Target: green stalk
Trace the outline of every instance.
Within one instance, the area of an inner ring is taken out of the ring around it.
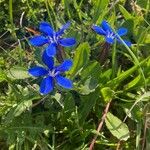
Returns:
[[[13,0],[9,0],[9,17],[11,25],[12,33],[13,37],[17,39],[15,31],[15,28],[13,22]]]
[[[117,66],[116,51],[116,41],[115,39],[115,43],[112,50],[112,79],[115,78],[116,74]]]
[[[71,19],[72,18],[69,10],[70,10],[69,4],[67,3],[70,3],[66,0],[63,0],[63,1],[65,8],[66,11],[68,15],[70,21]]]
[[[54,10],[52,5],[51,4],[49,0],[47,1],[52,12],[55,18],[55,20],[57,20],[57,16]]]
[[[141,122],[139,122],[137,123],[136,136],[136,150],[140,150],[140,142],[141,132],[142,126]],[[142,120],[141,119],[141,121],[142,121]]]
[[[45,4],[47,11],[49,19],[50,22],[53,27],[54,27],[52,20],[52,17],[51,17],[49,8],[48,3],[49,5],[48,0],[47,0],[43,2],[45,2]]]
[[[112,79],[116,77],[117,65],[116,52],[116,41],[117,43],[116,39],[115,39],[112,51]],[[114,6],[113,11],[114,9],[114,14],[116,14],[116,11]],[[114,20],[116,20],[116,18],[114,15]]]
[[[74,5],[74,6],[76,10],[79,17],[80,21],[82,21],[82,15],[80,14],[82,14],[80,6],[77,4],[76,0],[73,1]]]
[[[139,70],[141,74],[144,81],[145,87],[146,88],[147,88],[145,76],[139,62],[137,58],[130,48],[129,48],[120,36],[114,31],[117,36],[119,39],[123,44],[126,48],[132,57],[134,61],[133,61],[135,65],[138,65],[139,66]]]
[[[146,11],[146,15],[144,20],[147,20],[148,18],[148,14],[150,7],[150,0],[147,0]],[[149,24],[147,21],[145,22]]]

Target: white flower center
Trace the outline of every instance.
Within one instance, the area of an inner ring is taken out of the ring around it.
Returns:
[[[114,39],[115,37],[114,33],[109,31],[107,31],[107,37],[110,38]]]
[[[50,42],[50,43],[54,43],[58,44],[58,39],[61,37],[57,36],[55,35],[57,34],[53,34],[53,37],[48,36],[50,37],[48,37]]]
[[[59,71],[57,71],[54,69],[51,71],[49,71],[49,76],[54,77],[59,74]]]

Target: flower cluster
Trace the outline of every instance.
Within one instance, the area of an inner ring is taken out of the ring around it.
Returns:
[[[49,23],[45,22],[41,22],[39,28],[40,32],[41,30],[41,35],[34,36],[34,37],[29,40],[32,46],[40,46],[47,45],[47,46],[42,55],[42,60],[45,65],[45,67],[41,66],[37,66],[33,67],[28,70],[29,74],[35,77],[43,77],[43,78],[40,85],[40,93],[43,94],[47,94],[51,92],[54,88],[55,83],[56,84],[62,87],[68,89],[72,89],[73,85],[72,81],[62,75],[63,74],[70,69],[73,63],[70,59],[67,59],[63,61],[60,65],[56,66],[54,66],[54,57],[59,50],[59,46],[68,47],[75,45],[76,41],[74,38],[63,38],[62,35],[64,34],[65,30],[69,28],[70,24],[70,22],[69,22],[62,26],[60,30],[56,32],[51,26]],[[125,28],[121,28],[117,30],[117,34],[113,31],[109,24],[104,20],[101,24],[101,27],[97,26],[98,25],[93,25],[92,28],[96,33],[105,37],[106,43],[113,44],[115,40],[115,38],[118,42],[122,43],[122,42],[118,36],[122,36],[127,34],[127,29]],[[131,46],[131,42],[125,40],[123,41],[127,44],[125,45]]]
[[[69,22],[63,26],[62,27],[59,31],[55,32],[49,23],[45,22],[41,22],[39,28],[42,34],[40,35],[35,36],[28,41],[34,46],[40,46],[47,45],[47,46],[42,55],[42,60],[46,67],[37,66],[33,67],[28,70],[29,74],[35,77],[43,77],[43,79],[40,85],[40,93],[43,94],[47,94],[51,92],[54,88],[54,84],[56,83],[60,86],[67,89],[71,89],[73,86],[72,81],[62,76],[62,74],[70,69],[73,63],[72,62],[70,59],[64,60],[61,65],[55,66],[54,65],[54,57],[59,49],[59,45],[66,47],[68,47],[73,46],[76,42],[74,38],[62,38],[62,36],[67,28],[69,28],[70,24],[70,22]]]

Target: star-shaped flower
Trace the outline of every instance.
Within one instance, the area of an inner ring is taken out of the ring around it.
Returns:
[[[71,89],[73,86],[72,81],[62,76],[61,74],[67,71],[71,68],[72,64],[72,61],[70,59],[64,60],[64,62],[58,66],[54,66],[54,59],[53,57],[49,57],[45,51],[42,56],[42,60],[47,67],[36,66],[28,70],[29,74],[30,74],[35,77],[43,77],[43,79],[40,85],[40,93],[43,94],[47,94],[51,92],[54,88],[54,84],[56,83],[60,86],[67,89]]]
[[[39,29],[43,34],[36,36],[35,36],[29,40],[31,44],[31,45],[36,46],[42,46],[46,44],[47,44],[46,52],[48,56],[52,56],[56,55],[56,50],[58,45],[65,46],[63,47],[68,47],[73,46],[76,42],[77,41],[73,38],[62,38],[62,36],[67,28],[69,28],[70,24],[70,22],[69,22],[62,26],[62,27],[59,31],[55,32],[49,23],[45,22],[41,22],[39,28]]]
[[[114,43],[115,39],[119,42],[122,43],[122,42],[114,32],[111,27],[107,22],[107,21],[104,20],[103,22],[102,20],[101,27],[97,26],[98,25],[93,25],[92,28],[97,34],[104,36],[107,43],[112,44]],[[117,34],[120,36],[123,36],[127,34],[127,29],[122,27],[117,30]],[[122,40],[127,44],[125,45],[131,46],[131,42],[126,40]]]

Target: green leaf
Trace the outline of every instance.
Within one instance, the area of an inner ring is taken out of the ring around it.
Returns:
[[[74,62],[73,65],[72,69],[69,71],[70,76],[73,77],[78,73],[79,73],[79,72],[88,62],[90,54],[90,47],[88,43],[86,42],[81,44],[80,44],[76,50],[76,51],[73,62]]]
[[[31,108],[32,104],[32,101],[36,100],[36,101],[40,99],[41,97],[39,94],[32,91],[33,92],[29,91],[25,94],[27,95],[23,95],[21,94],[15,97],[18,101],[21,101],[19,102],[14,104],[9,111],[9,112],[7,111],[9,110],[5,111],[9,113],[6,114],[5,118],[4,123],[7,124],[11,122],[14,118],[15,117],[19,116],[20,115],[27,110]],[[29,92],[31,93],[28,93]],[[14,100],[14,97],[13,98]]]
[[[86,95],[94,91],[95,91],[95,90],[99,84],[99,80],[101,72],[101,69],[99,63],[95,61],[88,63],[81,72],[80,74],[81,78],[80,83],[78,84],[82,85],[78,88],[78,92],[81,94]]]
[[[130,111],[130,107],[131,108],[133,104],[128,103],[124,105],[123,108],[127,116],[133,120],[137,122],[140,121],[141,121],[141,119],[143,116],[143,112],[140,108],[139,105],[135,105],[133,109]]]
[[[147,8],[148,7],[149,9],[150,5],[150,2],[146,0],[142,1],[144,0],[138,0],[136,4],[138,6],[135,6],[140,8],[137,8],[142,10],[143,7],[144,9],[143,10]]]
[[[69,111],[69,112],[74,110],[75,108],[75,102],[73,98],[71,93],[67,93],[67,94],[64,98],[64,111],[67,111],[65,112]]]
[[[13,113],[15,117],[19,116],[19,115],[28,109],[32,106],[32,101],[31,100],[27,100],[22,102],[18,105],[17,106],[15,109],[14,113]]]
[[[12,79],[25,79],[30,77],[28,73],[27,69],[26,69],[22,67],[16,67],[12,68],[8,71],[7,76],[8,77]]]
[[[109,70],[103,71],[100,75],[100,82],[101,84],[105,84],[109,81],[111,81],[112,69],[107,69]]]
[[[139,74],[138,76],[134,78],[134,79],[125,86],[125,90],[128,90],[133,87],[138,83],[141,81],[141,76]]]
[[[68,119],[72,114],[72,112],[74,112],[76,107],[75,104],[75,100],[73,99],[73,95],[71,93],[67,93],[67,95],[65,95],[64,100],[64,107],[63,112],[65,119],[67,119],[68,121]]]
[[[105,87],[101,89],[101,93],[103,98],[106,103],[110,102],[114,96],[114,91],[109,87]]]
[[[79,120],[80,124],[83,124],[86,118],[95,104],[97,99],[99,98],[99,93],[97,89],[95,92],[91,93],[90,94],[85,96],[81,96],[82,103],[81,104],[79,108],[79,116],[80,114]]]
[[[149,44],[150,42],[150,35],[149,33],[144,41],[144,43]]]
[[[88,78],[88,77],[92,77],[93,78],[99,79],[99,77],[101,73],[101,69],[100,65],[97,61],[93,61],[93,62],[88,63],[84,69],[81,73],[81,79],[84,80]]]
[[[144,102],[150,101],[150,91],[146,92],[142,95],[136,100],[136,103],[142,101],[146,101]]]
[[[4,124],[7,124],[11,122],[14,118],[15,117],[19,116],[20,115],[32,106],[32,100],[25,100],[21,102],[17,105],[16,103],[13,107],[14,108],[11,108],[7,115],[5,117]]]
[[[111,113],[109,111],[107,114],[107,117],[105,121],[106,125],[108,129],[112,134],[112,135],[116,137],[117,139],[126,141],[129,137],[130,137],[129,132],[128,126],[124,123],[118,118]]]
[[[94,9],[93,22],[95,23],[96,21],[96,24],[99,24],[101,20],[106,14],[108,11],[107,6],[108,6],[110,1],[108,0],[97,0],[95,1],[94,2]]]
[[[108,81],[106,85],[107,86],[112,88],[113,89],[114,89],[123,81],[131,75],[131,74],[139,69],[139,65],[140,65],[140,67],[147,62],[147,61],[149,57],[145,59],[141,62],[139,63],[141,64],[137,65],[134,65],[133,67],[122,73],[118,76],[112,80]]]
[[[0,82],[7,80],[7,79],[6,75],[2,69],[0,69]]]
[[[56,93],[54,94],[56,95],[52,96],[58,103],[62,108],[64,108],[64,104],[62,100],[61,94],[60,93]]]
[[[119,8],[121,12],[126,20],[131,19],[133,18],[131,14],[121,5],[119,5]]]
[[[5,66],[5,62],[3,57],[0,57],[0,67]]]
[[[87,95],[92,92],[95,91],[96,87],[97,89],[98,84],[98,80],[94,78],[91,77],[89,78],[85,81],[84,85],[81,86],[78,92],[84,95]]]

